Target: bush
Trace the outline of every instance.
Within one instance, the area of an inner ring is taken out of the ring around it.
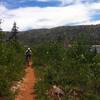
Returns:
[[[7,98],[7,100],[13,100],[14,95],[10,89],[13,82],[16,81],[20,80],[22,78],[23,74],[23,67],[24,69],[23,64],[23,48],[21,44],[18,43],[20,42],[14,41],[7,42],[3,41],[1,42],[0,43],[0,98],[2,98],[2,100],[5,98]]]
[[[37,68],[39,75],[38,74],[39,78],[40,79],[42,80],[38,81],[37,80],[36,89],[37,96],[41,98],[46,97],[46,95],[42,93],[46,93],[47,89],[48,91],[50,87],[55,84],[62,87],[66,91],[68,91],[66,87],[68,87],[71,89],[75,88],[74,87],[78,88],[86,93],[88,93],[90,94],[89,98],[87,95],[82,97],[86,98],[82,100],[88,99],[86,100],[90,100],[92,97],[96,98],[96,97],[100,99],[99,94],[100,96],[99,92],[100,84],[99,86],[100,80],[100,66],[95,59],[96,59],[96,52],[92,51],[90,51],[91,45],[87,44],[87,41],[80,41],[82,40],[78,41],[72,42],[71,47],[68,48],[64,48],[62,44],[57,41],[42,43],[33,47],[33,53],[34,59],[33,57],[34,66],[38,66],[37,65],[41,66],[39,70]],[[66,100],[67,97],[64,97],[63,100],[65,99]],[[93,94],[94,92],[94,96]],[[78,43],[79,42],[81,43]]]

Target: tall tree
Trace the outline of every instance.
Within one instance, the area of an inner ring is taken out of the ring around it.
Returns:
[[[0,19],[0,41],[1,43],[4,39],[5,34],[4,33],[2,30],[1,26],[2,22],[2,19]]]
[[[13,40],[11,39],[16,40],[17,40],[18,27],[16,26],[16,22],[14,22],[11,32],[11,37],[10,35],[9,40]]]
[[[2,20],[3,19],[0,19],[0,33],[2,30],[1,26]]]

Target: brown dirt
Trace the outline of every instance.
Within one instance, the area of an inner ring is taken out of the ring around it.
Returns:
[[[31,66],[27,66],[25,70],[25,75],[23,79],[23,81],[19,89],[18,95],[15,97],[15,100],[35,100],[34,88],[35,82],[35,74],[34,70]]]

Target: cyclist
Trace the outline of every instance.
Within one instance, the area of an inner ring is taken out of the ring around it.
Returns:
[[[26,62],[29,66],[30,59],[31,61],[32,53],[32,52],[30,48],[28,48],[25,53]]]

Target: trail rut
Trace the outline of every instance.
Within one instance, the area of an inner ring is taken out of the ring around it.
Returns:
[[[25,75],[23,79],[23,81],[19,89],[18,95],[15,97],[15,100],[35,100],[34,86],[35,84],[35,73],[33,68],[31,67],[33,66],[28,67],[28,65],[25,70]]]

